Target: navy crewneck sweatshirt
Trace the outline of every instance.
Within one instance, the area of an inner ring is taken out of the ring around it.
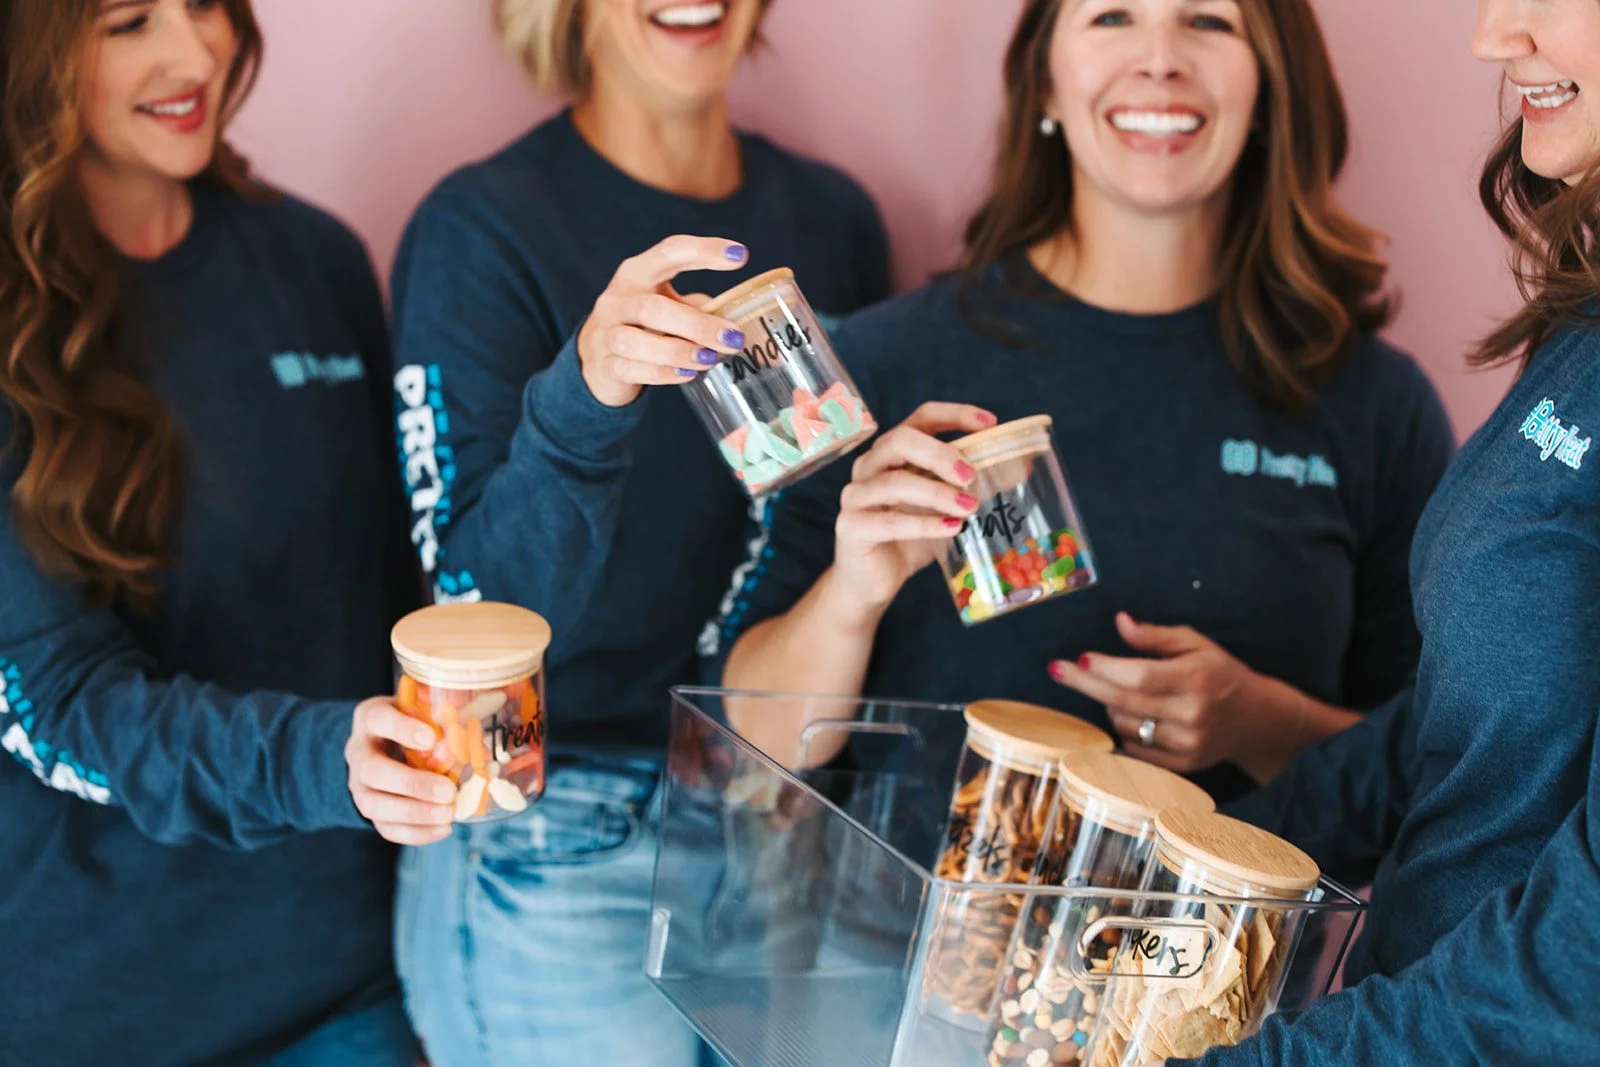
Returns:
[[[573,339],[620,263],[674,234],[721,237],[746,244],[751,258],[739,272],[689,272],[673,282],[680,293],[715,293],[773,267],[790,266],[808,299],[824,318],[852,311],[888,295],[887,249],[875,207],[855,183],[830,167],[787,153],[759,136],[739,134],[744,181],[732,196],[708,201],[677,196],[637,181],[597,154],[563,112],[488,159],[450,175],[424,202],[406,231],[393,280],[399,445],[412,507],[412,537],[438,597],[517,602],[548,617],[555,633],[547,661],[552,746],[657,753],[665,743],[669,687],[698,680],[696,641],[716,610],[750,533],[749,503],[680,390],[656,387],[621,409],[600,405],[584,383]]]
[[[386,626],[419,590],[401,531],[388,438],[387,343],[380,297],[363,247],[342,225],[292,198],[261,204],[197,183],[192,230],[175,250],[153,263],[128,263],[122,301],[132,353],[181,426],[188,472],[176,556],[153,610],[86,607],[81,588],[43,576],[9,520],[0,530],[0,931],[0,1063],[12,1067],[258,1063],[334,1015],[393,985],[389,937],[394,853],[358,817],[347,792],[343,745],[356,699],[392,690]],[[0,466],[8,493],[28,452],[27,430],[10,414],[19,438]]]
[[[1166,315],[1126,315],[1092,307],[1056,291],[1020,256],[1012,256],[965,290],[951,277],[852,317],[834,337],[880,426],[893,428],[927,400],[972,403],[994,412],[1002,422],[1038,414],[1052,415],[1055,439],[1100,570],[1096,586],[968,628],[962,624],[937,566],[912,576],[881,620],[863,688],[870,697],[957,702],[1000,696],[1057,707],[1109,728],[1104,708],[1049,679],[1047,663],[1091,652],[1133,656],[1114,628],[1118,610],[1149,623],[1192,626],[1256,670],[1336,705],[1366,710],[1404,686],[1416,660],[1418,639],[1407,596],[1407,555],[1414,525],[1454,446],[1436,393],[1409,357],[1365,338],[1304,418],[1268,408],[1244,387],[1228,358],[1212,303]],[[758,545],[743,573],[741,589],[724,614],[710,672],[717,679],[731,643],[757,622],[790,609],[831,563],[840,493],[851,472],[839,464],[780,494],[772,508],[770,540]],[[1239,795],[1251,785],[1241,770],[1225,764],[1196,778],[1220,798]]]

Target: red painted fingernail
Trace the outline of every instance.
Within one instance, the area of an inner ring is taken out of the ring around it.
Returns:
[[[957,497],[958,506],[970,511],[976,509],[978,503],[977,498],[967,493],[960,493]]]
[[[977,420],[981,425],[990,426],[994,425],[998,422],[997,417],[993,414],[985,411],[978,413]]]
[[[952,517],[947,517],[942,520],[944,526],[948,529],[957,529],[962,525],[963,520]]]
[[[965,462],[958,462],[955,467],[955,472],[958,478],[964,482],[969,482],[975,477],[976,471],[971,465]]]
[[[1060,661],[1052,661],[1048,667],[1048,672],[1054,681],[1063,682],[1065,673],[1064,664]]]
[[[1087,671],[1090,667],[1090,658],[1088,654],[1083,654],[1078,660],[1078,665],[1080,669]]]

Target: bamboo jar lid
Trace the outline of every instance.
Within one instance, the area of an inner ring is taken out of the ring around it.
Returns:
[[[1114,742],[1106,732],[1093,725],[1064,712],[1024,702],[993,699],[973,702],[966,707],[964,715],[968,728],[968,744],[983,757],[993,762],[1038,772],[1049,771],[1066,754],[1086,749],[1107,752],[1114,748]]]
[[[538,671],[553,634],[544,617],[515,605],[491,602],[463,602],[426,607],[402,618],[391,631],[391,646],[404,672],[423,684],[451,688],[488,688],[517,681]]]
[[[1182,877],[1189,864],[1203,869],[1206,889],[1225,895],[1280,895],[1300,899],[1317,885],[1320,874],[1318,866],[1305,852],[1267,831],[1214,812],[1168,809],[1157,814],[1158,856],[1166,868]]]
[[[1095,751],[1080,751],[1061,757],[1060,768],[1064,799],[1071,808],[1083,815],[1087,804],[1095,805],[1094,817],[1112,828],[1131,835],[1142,835],[1150,831],[1158,814],[1168,808],[1210,813],[1215,810],[1215,802],[1204,789],[1176,774],[1143,761],[1119,754]]]
[[[764,272],[737,285],[714,297],[700,309],[705,313],[716,316],[728,317],[727,313],[743,304],[764,289],[786,283],[793,284],[795,276],[791,268],[782,267]]]
[[[1050,415],[1036,415],[1015,420],[966,435],[951,442],[951,446],[960,451],[977,470],[1009,460],[1019,459],[1048,451],[1051,447],[1049,433],[1054,421]]]

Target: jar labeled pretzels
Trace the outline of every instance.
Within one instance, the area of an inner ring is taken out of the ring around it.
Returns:
[[[1081,750],[1110,751],[1114,744],[1107,733],[1066,713],[1019,702],[992,700],[972,703],[965,710],[967,736],[958,763],[956,785],[942,849],[934,870],[935,877],[954,881],[994,884],[1030,884],[1052,879],[1065,858],[1064,836],[1056,814],[1056,765],[1063,755]],[[953,894],[944,912],[936,918],[930,951],[928,989],[942,1015],[976,1027],[984,1024],[997,990],[1022,899],[1016,894]]]
[[[764,495],[800,479],[862,443],[878,429],[817,318],[797,286],[792,271],[782,267],[751,279],[710,300],[701,310],[734,322],[744,335],[744,348],[683,387],[688,400],[712,435],[730,469],[752,497]]]
[[[427,607],[404,617],[392,630],[391,643],[401,672],[396,701],[403,712],[436,728],[439,738],[431,752],[405,751],[408,764],[447,776],[457,783],[455,821],[469,823],[504,817],[520,812],[543,793],[545,780],[545,731],[543,658],[551,638],[551,628],[541,616],[517,606],[489,602],[465,602]]]
[[[979,508],[964,524],[939,560],[962,620],[969,625],[1094,584],[1098,580],[1095,563],[1053,442],[1051,416],[1040,415],[1003,424],[953,441],[977,473],[968,491],[980,501]]]
[[[1250,904],[1228,900],[1152,905],[1140,919],[1143,928],[1129,929],[1103,992],[1099,1025],[1083,1060],[1092,1067],[1138,1067],[1146,1062],[1198,1057],[1213,1046],[1232,1045],[1253,1034],[1276,1005],[1294,949],[1302,903],[1318,899],[1320,870],[1304,852],[1263,830],[1213,812],[1167,810],[1156,818],[1156,852],[1142,887],[1153,892],[1251,899]]]
[[[1122,941],[1121,930],[1107,927],[1085,943],[1082,935],[1108,912],[1131,912],[1131,902],[1114,898],[1040,896],[1018,923],[1002,988],[999,1026],[994,1029],[988,1060],[991,1067],[1039,1067],[1044,1064],[1078,1063],[1094,1027],[1104,979],[1088,979],[1084,971],[1107,973]],[[1214,801],[1204,790],[1176,774],[1119,754],[1086,751],[1064,755],[1059,764],[1059,820],[1068,852],[1057,885],[1134,890],[1141,887],[1153,850],[1157,812],[1170,808],[1207,812],[1214,810]]]

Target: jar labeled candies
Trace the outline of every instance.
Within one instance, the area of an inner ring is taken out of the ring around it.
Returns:
[[[876,423],[833,350],[830,341],[786,267],[757,276],[713,299],[701,310],[734,322],[746,337],[743,351],[724,357],[718,365],[684,386],[688,399],[717,442],[727,464],[752,498],[763,495],[800,479],[863,442],[877,430]]]
[[[1102,994],[1100,1023],[1082,1061],[1092,1067],[1138,1067],[1146,1062],[1197,1057],[1214,1046],[1235,1044],[1252,1034],[1275,1007],[1293,952],[1303,902],[1317,900],[1320,871],[1307,854],[1265,831],[1213,812],[1167,809],[1156,818],[1156,851],[1142,887],[1154,892],[1252,899],[1249,904],[1227,899],[1152,905],[1141,918],[1145,928],[1130,930]]]
[[[1097,579],[1095,564],[1053,443],[1051,417],[1040,415],[1007,423],[952,441],[978,473],[968,491],[980,501],[979,510],[966,521],[939,561],[964,623],[974,624],[1004,613],[1094,584]]]
[[[990,1067],[1027,1067],[1034,1063],[1061,1064],[1078,1063],[1097,1018],[1103,981],[1085,979],[1084,971],[1107,973],[1123,939],[1119,928],[1104,928],[1085,944],[1082,935],[1108,912],[1127,913],[1131,903],[1115,897],[1035,897],[1016,929],[989,1058]],[[1138,890],[1155,847],[1157,813],[1170,807],[1210,813],[1215,802],[1202,788],[1171,772],[1119,754],[1085,751],[1065,755],[1059,763],[1059,816],[1067,855],[1055,885]]]
[[[933,874],[953,881],[998,884],[1029,884],[1049,879],[1066,855],[1057,813],[1057,763],[1064,755],[1085,749],[1109,752],[1114,742],[1103,730],[1062,712],[1013,701],[977,701],[966,708],[967,737],[957,767],[956,785],[941,853]],[[937,917],[930,949],[928,991],[942,1005],[941,1014],[979,1027],[987,1016],[1000,981],[1021,901],[1019,894],[954,894],[945,913]]]
[[[405,752],[411,765],[448,776],[459,785],[454,811],[458,822],[482,821],[517,814],[543,793],[545,778],[545,733],[543,660],[552,633],[543,617],[517,606],[488,602],[433,605],[406,616],[392,629],[391,642],[401,673],[398,686],[398,705],[404,713],[434,726],[440,735],[431,753]]]

